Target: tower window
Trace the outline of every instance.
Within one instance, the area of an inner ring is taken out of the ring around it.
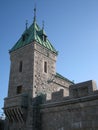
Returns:
[[[24,35],[22,35],[22,41],[25,41],[26,36]]]
[[[24,62],[20,61],[19,68],[19,72],[22,72],[22,69],[23,63]]]
[[[47,62],[45,60],[44,65],[44,72],[47,73]]]
[[[22,35],[22,41],[24,42],[27,38],[29,35],[30,34],[26,33]]]
[[[43,35],[43,41],[46,42],[47,36]]]
[[[22,86],[17,86],[17,94],[21,94],[22,92]]]

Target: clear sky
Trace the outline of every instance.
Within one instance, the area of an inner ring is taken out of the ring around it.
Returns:
[[[8,51],[17,41],[22,34],[25,29],[25,22],[27,18],[29,26],[33,21],[33,15],[34,3],[36,3],[37,11],[37,22],[40,27],[42,26],[42,22],[44,19],[45,23],[45,31],[48,37],[48,38],[54,46],[59,52],[59,54],[57,60],[56,68],[57,72],[58,72],[67,78],[75,82],[76,83],[84,81],[93,79],[94,80],[98,83],[98,0],[34,0],[0,0],[0,60],[1,58],[0,67],[0,108],[4,107],[3,106],[3,99],[7,96],[8,86],[9,77],[10,65],[10,59]]]

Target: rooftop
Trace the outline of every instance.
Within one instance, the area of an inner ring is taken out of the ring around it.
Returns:
[[[29,28],[26,28],[26,29],[20,38],[15,45],[11,48],[10,52],[12,52],[20,48],[25,46],[26,45],[30,44],[31,42],[35,41],[39,44],[51,51],[55,53],[56,55],[57,53],[57,52],[55,48],[53,46],[48,39],[46,34],[45,33],[44,29],[43,28],[41,29],[36,22],[36,20],[34,20],[34,21]]]
[[[69,82],[73,84],[74,84],[74,82],[66,78],[60,74],[58,73],[56,73],[56,77],[57,77],[64,80]]]

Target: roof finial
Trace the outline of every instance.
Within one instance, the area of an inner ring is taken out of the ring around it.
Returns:
[[[26,27],[26,31],[28,27],[28,20],[26,20],[26,25],[25,23]]]
[[[42,28],[44,31],[44,19],[42,22]]]
[[[36,5],[35,3],[34,12],[34,23],[36,20]]]

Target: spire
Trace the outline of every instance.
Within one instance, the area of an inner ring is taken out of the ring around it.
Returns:
[[[46,34],[44,30],[45,24],[44,26],[44,21],[42,21],[42,33],[45,37],[46,35]]]
[[[34,33],[34,40],[36,40],[36,6],[35,4],[34,11],[34,18],[33,23],[34,31],[33,29]]]
[[[36,6],[35,4],[34,11],[34,22],[36,22]]]
[[[26,27],[26,31],[28,27],[28,20],[26,20],[26,25],[25,23]]]
[[[42,21],[42,30],[44,30],[44,21]]]

